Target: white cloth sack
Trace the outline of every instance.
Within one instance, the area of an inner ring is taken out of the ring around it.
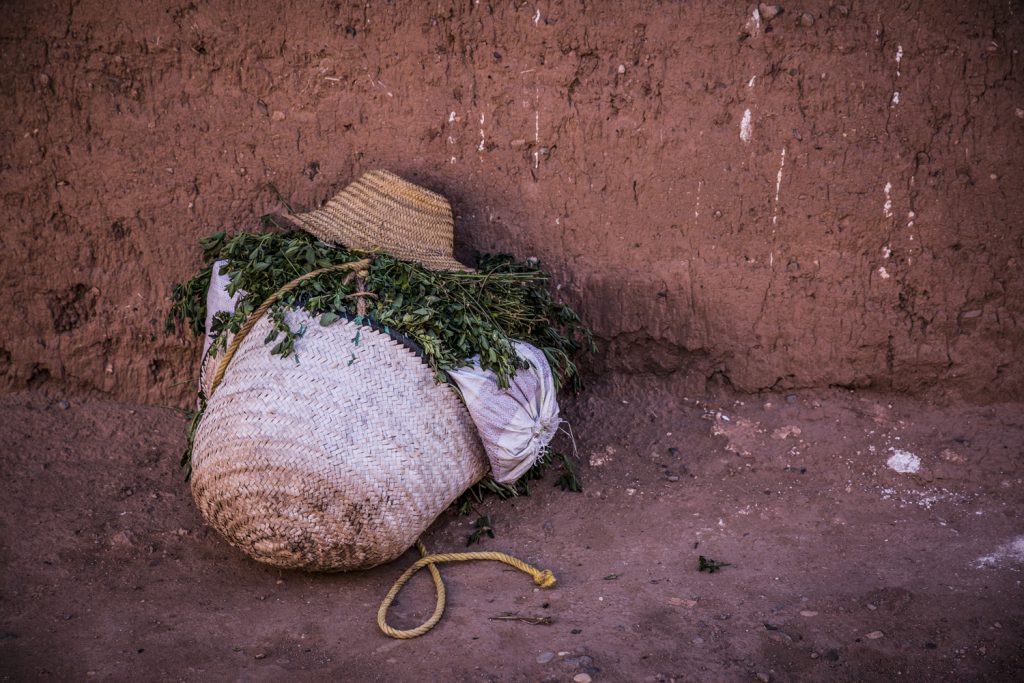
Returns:
[[[479,433],[491,465],[493,479],[500,483],[511,483],[523,476],[542,454],[557,432],[560,420],[554,381],[549,365],[542,351],[526,343],[517,341],[513,343],[517,354],[529,363],[530,367],[519,370],[511,380],[508,390],[498,387],[497,377],[493,371],[481,369],[477,357],[471,366],[447,372],[460,390]]]
[[[205,334],[202,357],[204,361],[213,339],[212,328],[213,317],[220,312],[225,312],[233,314],[238,300],[242,294],[241,290],[232,295],[227,294],[230,281],[227,274],[221,275],[220,271],[227,264],[227,260],[220,260],[213,264],[210,284],[208,288],[205,324]]]

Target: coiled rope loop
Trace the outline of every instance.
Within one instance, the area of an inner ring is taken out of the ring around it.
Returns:
[[[541,570],[512,556],[497,552],[478,552],[452,553],[429,555],[422,541],[417,541],[416,546],[422,556],[398,578],[380,605],[377,616],[377,623],[382,632],[391,637],[398,639],[409,639],[425,634],[439,622],[445,609],[446,591],[440,573],[435,565],[446,562],[455,562],[481,560],[500,561],[532,576],[536,585],[545,589],[552,588],[556,583],[556,578],[550,570]],[[407,582],[424,567],[430,571],[436,594],[436,602],[433,614],[420,626],[406,630],[395,629],[387,623],[387,613],[392,603]]]

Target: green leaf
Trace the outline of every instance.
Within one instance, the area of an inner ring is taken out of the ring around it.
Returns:
[[[337,321],[340,317],[335,313],[331,312],[327,312],[322,315],[320,319],[320,326],[326,327]]]

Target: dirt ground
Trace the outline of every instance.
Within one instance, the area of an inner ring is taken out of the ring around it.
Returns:
[[[0,680],[318,680],[569,681],[584,673],[594,681],[743,680],[1019,680],[1024,674],[1024,537],[1021,453],[1024,442],[1024,417],[1020,404],[941,406],[914,399],[842,391],[688,398],[670,379],[607,377],[566,410],[574,425],[586,491],[573,495],[540,481],[529,496],[508,503],[489,499],[480,510],[495,517],[497,536],[480,547],[508,552],[555,572],[559,584],[550,591],[537,590],[527,576],[490,562],[445,567],[449,598],[447,614],[434,632],[413,641],[392,641],[377,630],[374,617],[380,599],[414,554],[363,574],[311,575],[270,570],[241,556],[201,523],[177,467],[185,420],[170,409],[26,393],[0,397],[0,449],[5,459],[0,515]],[[427,616],[433,604],[426,577],[418,577],[393,610],[392,624],[409,628]],[[433,551],[459,551],[475,519],[444,514],[424,538]],[[730,564],[715,574],[697,572],[699,554]],[[549,625],[492,619],[507,613],[551,619]]]

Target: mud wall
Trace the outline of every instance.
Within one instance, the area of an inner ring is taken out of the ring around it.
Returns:
[[[745,3],[539,2],[132,2],[8,3],[0,30],[5,71],[0,83],[2,217],[0,387],[42,386],[152,402],[185,401],[199,351],[196,341],[163,336],[169,286],[198,267],[197,237],[218,229],[250,229],[258,216],[283,207],[312,208],[362,171],[383,166],[450,196],[456,208],[460,253],[498,249],[543,259],[604,342],[594,369],[688,373],[696,388],[711,380],[746,390],[831,385],[1024,397],[1023,155],[1022,8],[1014,2],[805,2],[772,17]]]

